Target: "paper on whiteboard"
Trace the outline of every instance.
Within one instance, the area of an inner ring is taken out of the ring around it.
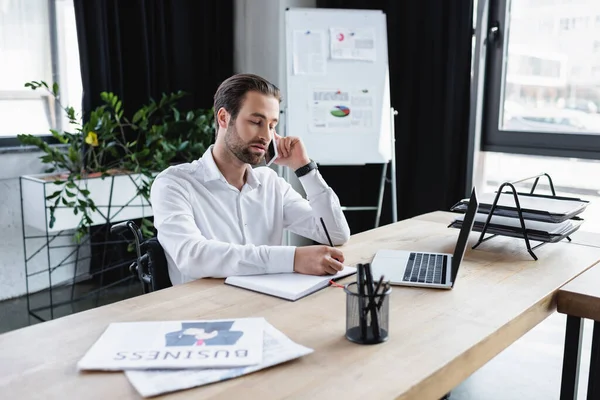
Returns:
[[[359,132],[363,133],[373,128],[374,110],[374,98],[371,90],[368,89],[351,91],[347,90],[323,89],[315,89],[312,93],[312,98],[309,104],[309,111],[310,115],[309,124],[309,131],[317,133],[349,132]]]
[[[325,75],[326,72],[325,31],[321,30],[295,30],[293,33],[293,71],[294,75]]]
[[[140,394],[145,397],[155,396],[164,393],[200,386],[233,378],[247,374],[312,353],[312,349],[297,344],[271,325],[266,322],[264,331],[263,360],[261,364],[255,366],[229,369],[202,369],[135,371],[126,371],[126,375],[130,382]]]
[[[330,50],[332,59],[353,60],[361,60],[374,62],[376,58],[375,39],[375,29],[365,29],[330,28]]]

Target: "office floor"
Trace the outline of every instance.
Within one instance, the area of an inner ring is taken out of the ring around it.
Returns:
[[[460,385],[453,391],[450,400],[551,400],[559,398],[566,316],[555,313],[489,362]],[[587,376],[589,369],[589,356],[591,349],[591,337],[593,325],[593,321],[585,321],[579,391],[579,400],[586,399],[587,383]]]
[[[452,391],[450,400],[535,400],[558,399],[559,394],[563,352],[563,346],[566,317],[560,314],[553,314],[552,316],[533,329],[511,346],[492,360]],[[1,302],[0,303],[0,333],[20,328],[38,322],[35,318],[27,316],[27,303],[25,297]],[[141,290],[138,284],[131,282],[107,289],[104,294],[97,299],[100,306],[141,294]],[[582,357],[583,361],[580,386],[580,400],[585,398],[590,347],[592,322],[586,320]],[[65,315],[77,311],[82,311],[96,306],[96,298],[92,295],[89,299],[83,300],[72,306],[62,306],[55,311],[56,315]],[[70,288],[59,289],[57,298],[70,296]],[[92,289],[89,284],[81,284],[76,290],[84,291]]]
[[[142,294],[141,287],[136,279],[132,279],[125,282],[103,290],[99,296],[91,295],[80,300],[74,303],[53,308],[54,318],[63,316],[123,300],[127,298]],[[33,316],[28,315],[27,298],[24,296],[18,298],[0,302],[0,334],[9,331],[35,324],[41,322]],[[55,288],[52,295],[53,301],[57,303],[71,299],[72,294],[70,286]],[[32,309],[40,306],[49,304],[49,293],[45,291],[34,294],[30,297],[31,307]],[[93,283],[85,282],[76,284],[73,293],[75,298],[79,297],[95,289],[97,289]],[[50,319],[50,315],[49,308],[38,313],[43,319]]]

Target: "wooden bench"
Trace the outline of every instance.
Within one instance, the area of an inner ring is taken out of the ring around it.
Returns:
[[[565,285],[558,291],[557,300],[557,311],[567,315],[564,355],[560,400],[575,400],[577,395],[581,350],[581,343],[583,332],[583,323],[584,319],[594,320],[587,399],[600,399],[600,265],[596,265],[575,278]]]

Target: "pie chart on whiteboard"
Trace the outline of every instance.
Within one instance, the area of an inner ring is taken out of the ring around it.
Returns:
[[[338,105],[333,107],[333,109],[329,112],[335,117],[345,117],[349,115],[351,110],[347,107],[342,105]]]

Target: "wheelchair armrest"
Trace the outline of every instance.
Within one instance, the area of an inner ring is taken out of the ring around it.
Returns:
[[[136,248],[143,242],[143,236],[141,230],[132,220],[128,220],[112,225],[110,229],[111,234],[120,234],[124,236],[128,230],[133,235],[136,242]],[[137,256],[140,256],[139,252]]]
[[[118,223],[111,226],[110,231],[111,234],[125,234],[126,232],[130,231],[130,229],[129,225],[130,221],[124,221],[119,223]]]

